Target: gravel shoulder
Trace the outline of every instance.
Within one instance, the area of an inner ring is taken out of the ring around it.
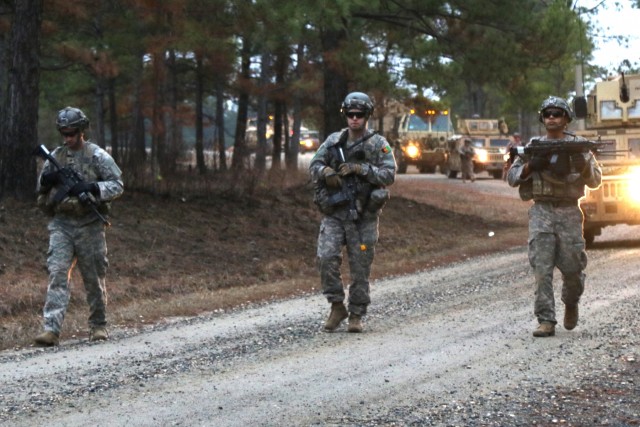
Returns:
[[[111,341],[103,343],[67,342],[57,349],[30,349],[0,352],[0,425],[130,426],[201,425],[232,426],[319,426],[436,425],[441,426],[566,425],[634,426],[640,424],[640,375],[638,338],[640,295],[637,247],[603,246],[589,252],[587,288],[581,304],[581,320],[574,332],[558,327],[555,338],[533,339],[533,283],[525,246],[412,275],[376,281],[372,284],[372,303],[363,334],[347,334],[344,326],[332,334],[320,331],[329,308],[321,295],[310,295],[170,322],[141,331],[115,330]],[[557,310],[560,323],[563,313],[556,277]]]

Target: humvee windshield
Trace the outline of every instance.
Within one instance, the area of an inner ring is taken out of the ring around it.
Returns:
[[[409,117],[409,121],[408,130],[419,131],[428,131],[429,129],[429,125],[417,115],[410,115]]]
[[[490,146],[493,147],[505,147],[509,144],[510,140],[508,139],[491,139],[490,142]]]

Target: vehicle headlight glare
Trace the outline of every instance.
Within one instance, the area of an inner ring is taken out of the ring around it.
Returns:
[[[419,148],[414,145],[408,145],[406,149],[406,152],[409,157],[414,158],[418,157],[419,153]]]
[[[485,163],[488,162],[488,154],[486,150],[482,149],[477,149],[475,150],[476,154],[476,160],[481,163]]]
[[[627,185],[627,190],[629,199],[635,203],[640,203],[640,173],[635,173],[630,176]]]

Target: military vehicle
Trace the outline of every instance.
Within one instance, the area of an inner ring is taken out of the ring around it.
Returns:
[[[448,142],[448,154],[449,158],[448,162],[449,178],[455,178],[459,170],[459,157],[457,150],[462,144],[463,139],[470,139],[475,150],[476,155],[473,161],[474,167],[474,173],[487,172],[495,179],[501,179],[503,167],[505,161],[506,147],[512,139],[508,134],[508,127],[504,121],[497,119],[486,119],[474,117],[472,118],[458,118],[457,123],[457,133]]]
[[[602,142],[610,143],[603,154],[596,156],[603,169],[602,186],[595,190],[588,190],[585,198],[581,199],[580,204],[585,216],[584,227],[584,236],[588,245],[592,244],[604,227],[621,224],[635,225],[640,224],[640,74],[636,75],[622,75],[607,81],[597,82],[587,97],[586,107],[585,130],[575,132],[586,138],[594,140],[600,138]],[[575,109],[578,117],[582,116],[576,104]]]
[[[401,117],[397,131],[398,137],[394,142],[395,154],[399,173],[405,173],[409,165],[414,165],[422,173],[435,173],[437,168],[442,173],[446,173],[447,160],[446,147],[446,140],[454,131],[447,111],[439,112],[430,109],[426,117],[417,114],[413,111]]]
[[[408,165],[415,165],[421,173],[433,173],[439,168],[441,173],[447,173],[447,155],[445,147],[447,138],[453,134],[453,126],[450,119],[448,110],[439,110],[431,108],[432,102],[423,98],[418,97],[401,102],[394,100],[389,100],[384,107],[376,110],[374,117],[369,123],[373,130],[380,131],[393,147],[399,173],[406,173]],[[381,115],[376,117],[376,113]]]

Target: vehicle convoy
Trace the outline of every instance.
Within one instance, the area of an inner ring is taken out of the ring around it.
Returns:
[[[408,166],[413,165],[422,173],[434,173],[438,168],[441,173],[447,173],[447,158],[446,141],[454,133],[448,110],[438,110],[429,108],[421,109],[409,107],[396,103],[386,113],[383,118],[384,135],[394,148],[394,154],[397,164],[397,172],[402,174],[407,172]],[[372,125],[375,129],[377,121],[373,120]]]
[[[299,153],[315,152],[319,147],[321,143],[318,130],[311,130],[304,126],[301,126],[299,140]],[[258,145],[258,129],[257,125],[258,119],[254,117],[247,120],[247,127],[245,133],[245,149],[250,153],[256,153]],[[265,129],[265,136],[267,144],[267,151],[270,155],[273,146],[274,126],[273,117],[269,116]],[[282,127],[282,132],[283,138],[286,131],[289,130],[289,138],[293,133],[292,127],[293,123],[290,118],[288,125]]]
[[[447,142],[448,163],[447,168],[450,178],[455,178],[460,170],[460,161],[458,151],[465,139],[470,139],[476,154],[473,160],[474,173],[487,172],[495,179],[501,179],[506,152],[506,148],[512,138],[508,134],[508,128],[503,120],[493,119],[475,118],[457,118],[457,133],[449,138]]]
[[[596,156],[603,169],[602,184],[597,190],[587,190],[586,196],[579,202],[585,215],[584,226],[584,236],[588,245],[592,244],[604,227],[619,224],[640,225],[640,74],[626,76],[622,75],[607,81],[597,82],[594,88],[587,97],[585,130],[575,132],[579,135],[591,140],[599,139],[603,142],[610,144],[602,154]]]

